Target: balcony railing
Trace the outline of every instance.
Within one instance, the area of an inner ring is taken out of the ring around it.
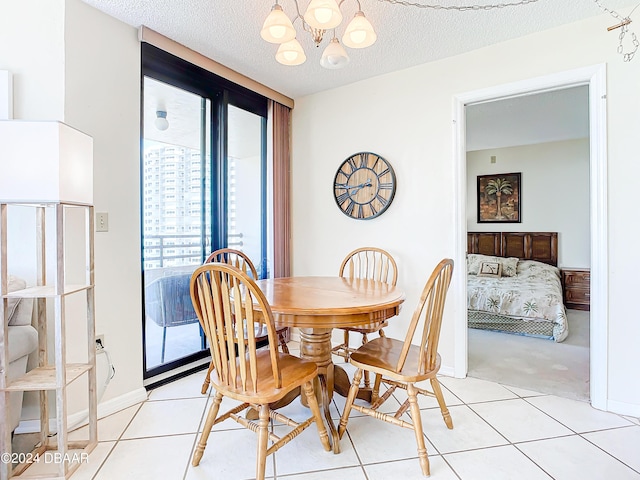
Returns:
[[[196,265],[202,262],[203,258],[203,247],[207,256],[209,252],[207,247],[210,247],[210,239],[206,237],[204,247],[202,244],[202,236],[195,234],[163,234],[161,235],[144,235],[144,242],[152,244],[143,246],[143,261],[145,268],[159,268],[190,265]],[[228,235],[228,246],[231,248],[239,248],[243,246],[243,233],[237,233]]]

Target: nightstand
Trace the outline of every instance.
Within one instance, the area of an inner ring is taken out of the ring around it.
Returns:
[[[569,268],[561,270],[564,302],[566,308],[570,309],[585,310],[590,310],[590,270],[586,268]]]

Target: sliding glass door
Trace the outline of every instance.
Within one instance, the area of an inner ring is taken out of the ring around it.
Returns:
[[[249,254],[263,278],[270,274],[266,234],[268,223],[266,177],[266,99],[233,86],[209,73],[143,43],[141,193],[141,256],[143,283],[143,325],[145,385],[161,382],[178,374],[208,364],[208,345],[191,303],[189,288],[191,274],[214,249],[225,247],[236,248]]]
[[[261,133],[265,130],[266,119],[255,114],[229,104],[228,113],[227,198],[227,221],[228,229],[227,242],[228,246],[242,250],[251,258],[261,278],[267,278],[270,272],[265,235],[267,218],[265,205],[266,195],[264,181],[266,173],[264,143]]]

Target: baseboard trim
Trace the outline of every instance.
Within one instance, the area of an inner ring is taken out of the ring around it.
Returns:
[[[452,377],[456,378],[455,377],[455,368],[453,367],[445,366],[441,366],[441,367],[438,373],[443,376]]]
[[[640,418],[640,405],[636,404],[631,404],[624,402],[612,401],[614,400],[607,400],[607,411],[618,414]]]
[[[103,402],[98,405],[97,415],[98,419],[104,418],[117,412],[147,400],[148,394],[145,388],[140,388],[125,394]],[[69,415],[67,424],[69,429],[73,429],[81,427],[88,424],[88,409]],[[15,431],[16,434],[35,433],[40,432],[40,420],[22,420]],[[51,432],[56,432],[56,418],[49,419],[49,427]]]

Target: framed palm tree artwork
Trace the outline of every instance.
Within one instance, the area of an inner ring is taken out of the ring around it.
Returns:
[[[500,174],[482,175],[477,177],[477,193],[478,223],[521,223],[521,173],[509,173],[507,174]]]

